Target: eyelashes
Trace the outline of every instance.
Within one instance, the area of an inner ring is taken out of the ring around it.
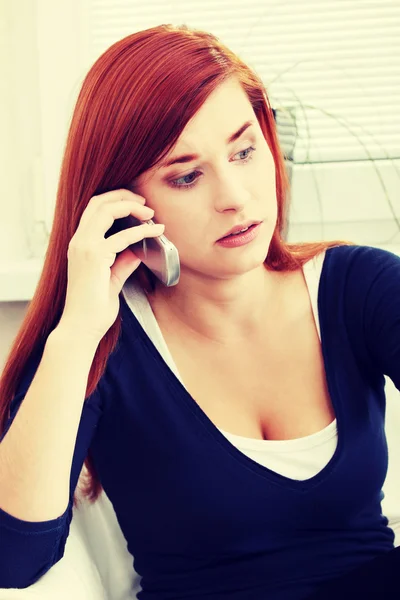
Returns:
[[[168,182],[170,186],[176,189],[185,190],[192,188],[196,185],[199,178],[198,177],[190,182],[186,183],[178,183],[191,177],[197,173],[197,171],[193,171],[193,172],[189,174],[174,180],[171,180]],[[244,158],[234,162],[239,162],[239,164],[247,164],[253,157],[254,153],[257,149],[253,146],[251,146],[239,152],[236,154],[240,154],[248,152],[250,153]]]

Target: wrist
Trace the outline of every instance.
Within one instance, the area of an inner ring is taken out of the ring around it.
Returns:
[[[100,340],[84,332],[75,326],[65,320],[61,319],[58,324],[49,335],[50,339],[61,343],[62,345],[71,347],[71,350],[93,354],[94,355],[99,344]]]

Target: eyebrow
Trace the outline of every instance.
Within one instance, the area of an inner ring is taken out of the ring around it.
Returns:
[[[176,156],[162,163],[161,166],[162,168],[166,168],[174,164],[181,163],[185,163],[197,160],[201,157],[197,154],[186,154],[184,155]],[[229,136],[225,143],[228,145],[232,144],[235,141],[251,126],[255,124],[255,120],[249,120],[244,123],[239,129]]]

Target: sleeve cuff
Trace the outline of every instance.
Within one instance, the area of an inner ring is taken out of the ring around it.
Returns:
[[[34,522],[32,521],[25,521],[11,515],[0,508],[0,530],[4,528],[15,531],[19,533],[30,535],[35,534],[47,533],[51,531],[64,528],[66,519],[67,521],[69,510],[69,504],[64,513],[60,516],[54,519],[43,521]]]

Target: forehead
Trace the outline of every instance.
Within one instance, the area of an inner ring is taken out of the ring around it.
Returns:
[[[163,163],[173,155],[185,153],[202,153],[203,149],[211,148],[216,144],[225,145],[227,138],[247,120],[253,120],[257,128],[257,120],[252,106],[245,91],[238,80],[234,76],[218,86],[210,95],[198,111],[186,125],[175,144],[163,159]],[[162,169],[162,163],[158,163],[142,174],[137,180],[138,185],[151,179],[154,174]]]
[[[222,141],[224,143],[228,136],[239,127],[245,120],[254,118],[254,112],[246,93],[239,82],[236,78],[231,78],[218,86],[212,93],[193,117],[186,125],[170,153],[179,148],[179,150],[185,150],[190,146],[195,145],[199,140],[206,136],[213,139]]]

